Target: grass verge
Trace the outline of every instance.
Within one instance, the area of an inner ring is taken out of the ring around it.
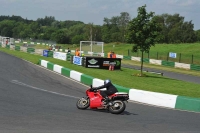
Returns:
[[[15,56],[29,61],[35,64],[38,64],[39,59],[43,59],[70,69],[75,70],[80,72],[100,79],[104,79],[108,78],[112,80],[114,82],[113,83],[129,88],[133,88],[137,89],[164,93],[178,95],[184,96],[195,97],[199,98],[200,96],[200,84],[198,84],[172,79],[166,78],[159,75],[148,73],[144,73],[148,76],[144,77],[132,76],[133,74],[135,75],[140,72],[139,71],[125,68],[120,69],[122,70],[111,71],[99,69],[86,68],[72,64],[68,61],[57,60],[57,59],[32,54],[10,50],[4,48],[0,48],[0,51],[10,54]]]
[[[189,70],[178,68],[169,67],[165,66],[156,65],[147,63],[144,62],[143,66],[146,67],[156,69],[167,71],[169,71],[179,73],[191,75],[200,77],[200,71]],[[133,65],[140,66],[141,64],[141,62],[127,60],[123,60],[122,63],[124,64]]]

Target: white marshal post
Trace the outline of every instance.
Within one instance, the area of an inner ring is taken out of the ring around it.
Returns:
[[[92,25],[91,28],[90,32],[91,40],[91,52],[93,52],[92,47]]]

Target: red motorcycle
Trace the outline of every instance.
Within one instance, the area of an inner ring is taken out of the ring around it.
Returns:
[[[90,107],[90,109],[105,109],[114,114],[118,114],[122,113],[125,109],[126,107],[126,103],[125,105],[124,101],[128,102],[129,97],[128,93],[120,92],[118,92],[112,95],[108,96],[110,100],[109,101],[106,105],[104,102],[104,98],[100,95],[100,91],[98,90],[93,90],[92,87],[87,90],[86,91],[86,97],[81,98],[77,101],[76,105],[78,109],[88,109],[86,108]]]

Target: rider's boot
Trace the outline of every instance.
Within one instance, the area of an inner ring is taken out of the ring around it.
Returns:
[[[106,105],[107,105],[110,100],[109,97],[105,97],[103,102],[105,106]]]

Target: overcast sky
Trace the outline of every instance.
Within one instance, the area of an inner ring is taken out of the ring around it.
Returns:
[[[97,25],[102,25],[104,17],[110,18],[113,16],[120,16],[120,12],[128,12],[132,18],[136,17],[137,13],[137,8],[146,4],[147,6],[146,8],[148,12],[153,11],[157,15],[165,13],[172,14],[177,13],[185,17],[185,21],[189,21],[192,20],[195,30],[200,29],[200,0],[0,0],[0,15],[12,15],[21,16],[22,18],[26,18],[31,20],[35,20],[38,18],[43,18],[46,16],[54,16],[56,20],[62,21],[67,20],[72,20],[81,21],[85,23],[93,23]]]

